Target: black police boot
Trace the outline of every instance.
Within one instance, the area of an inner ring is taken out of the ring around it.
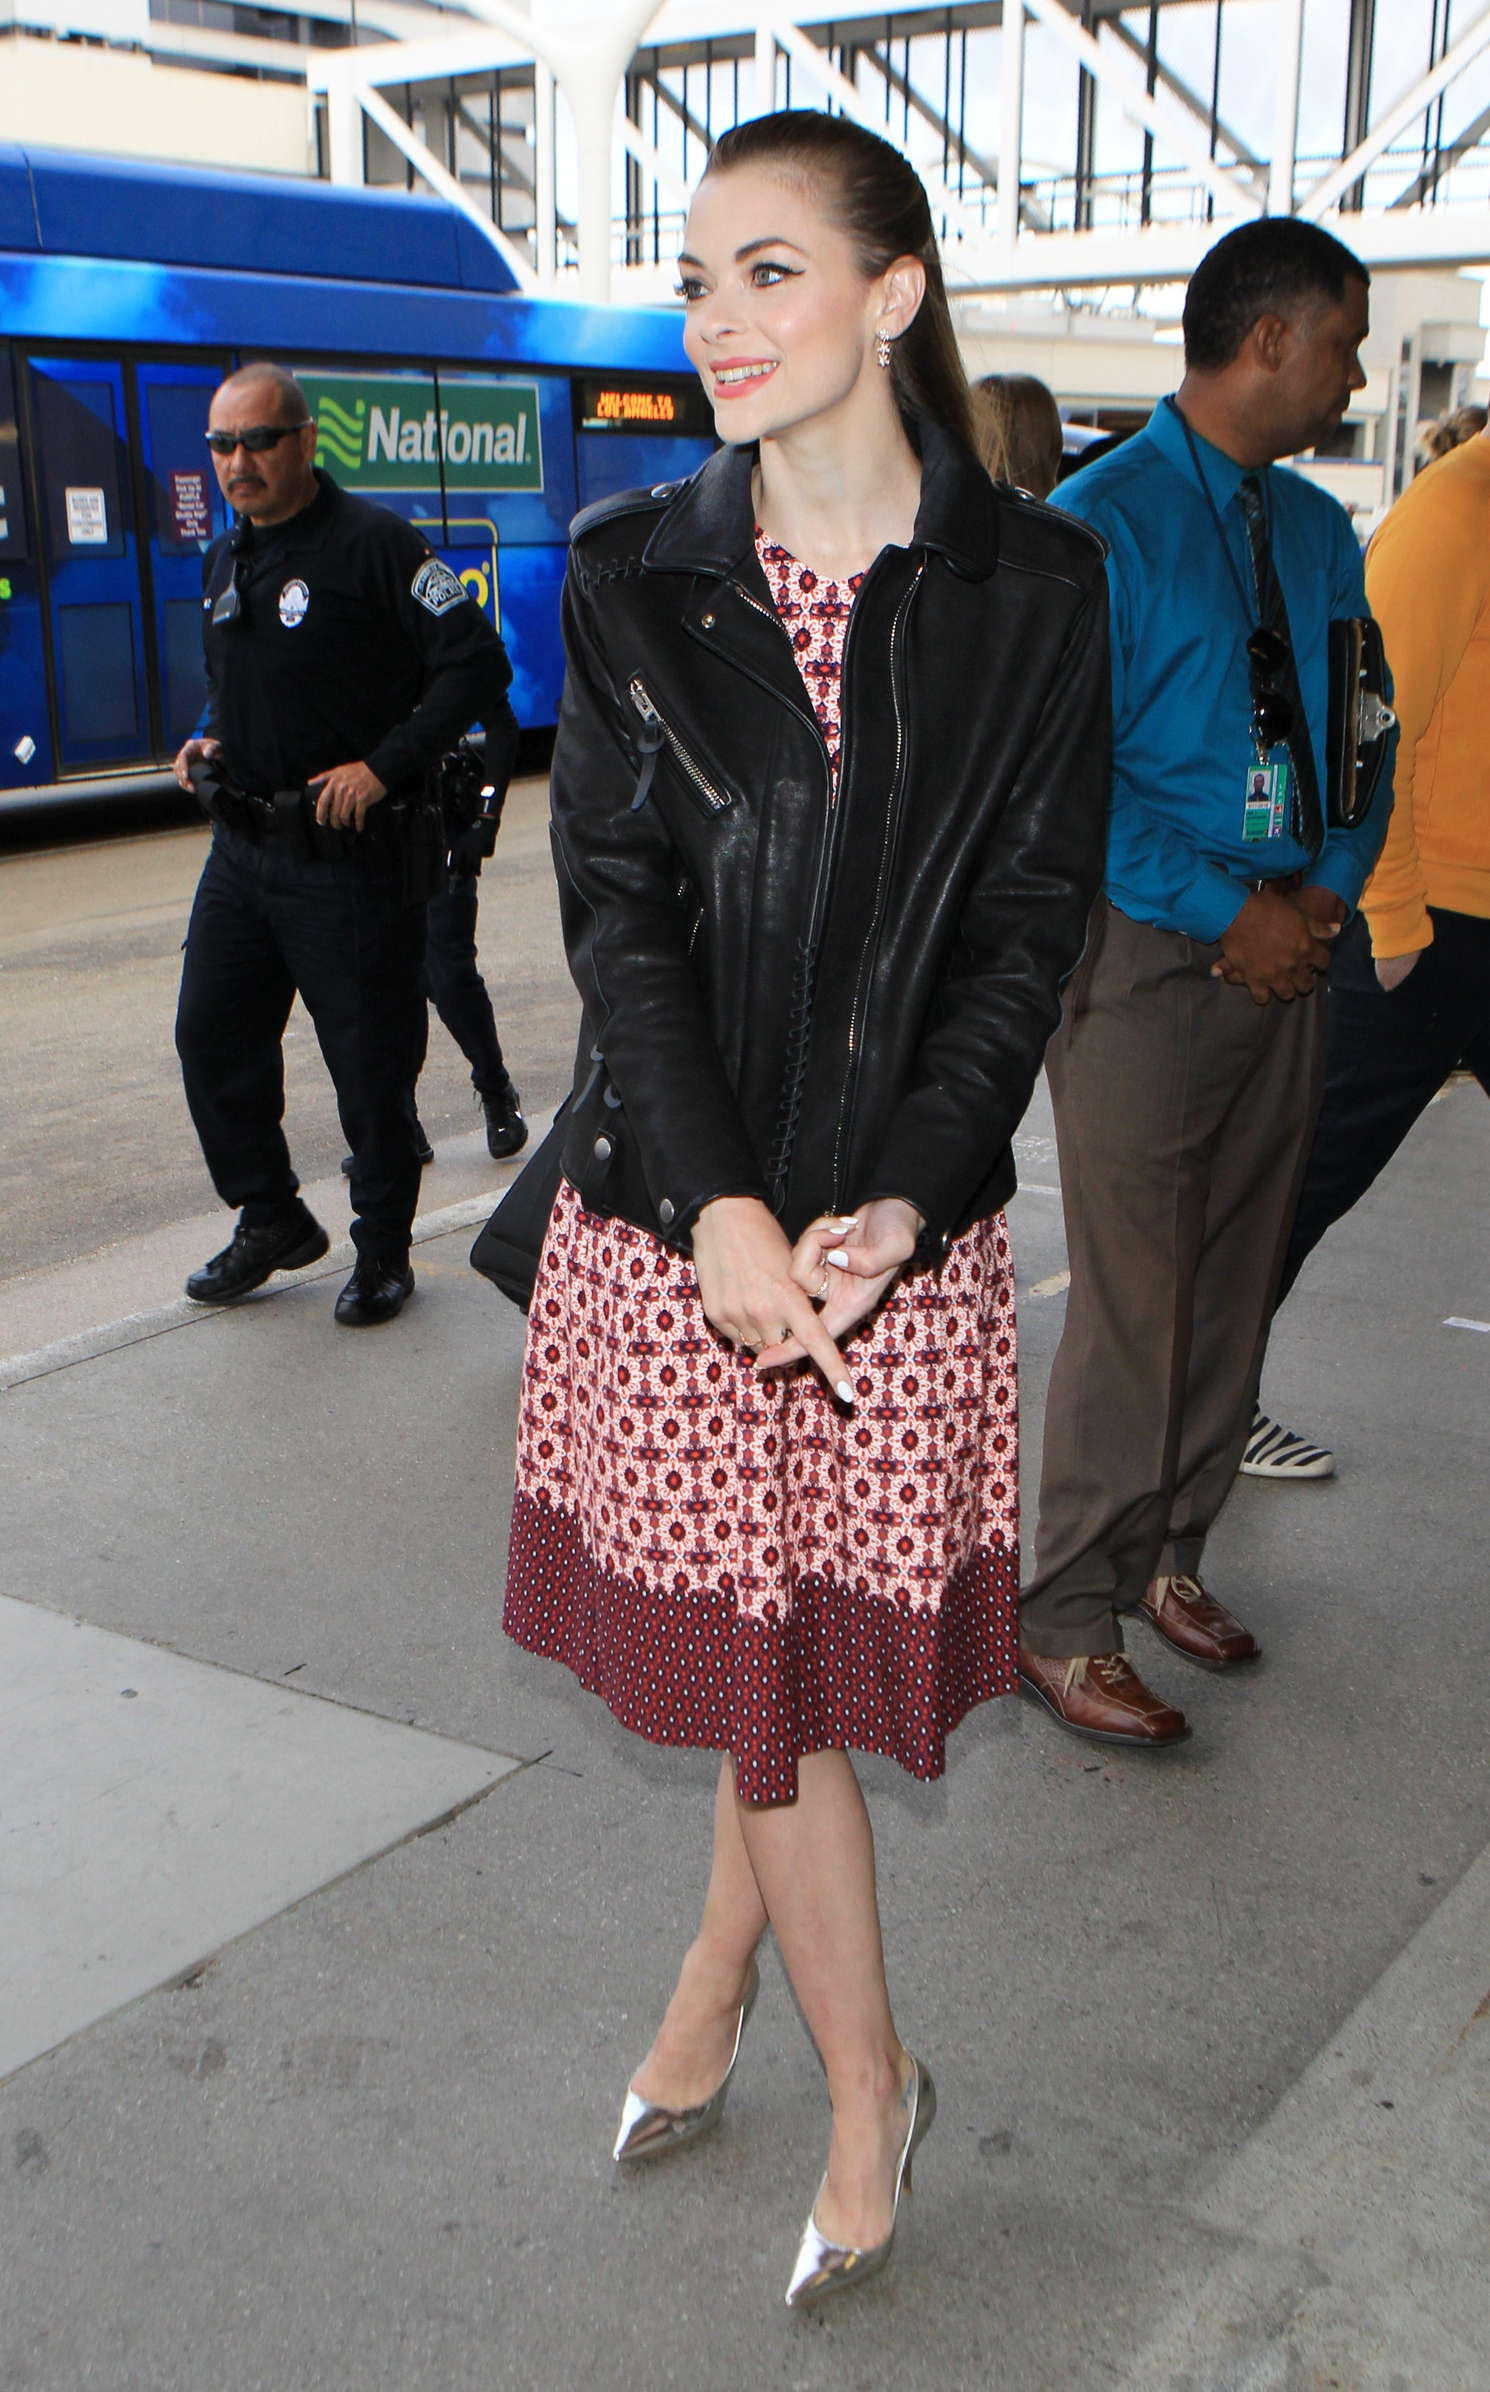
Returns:
[[[528,1127],[521,1111],[519,1094],[509,1076],[504,1075],[501,1085],[494,1092],[477,1091],[485,1116],[488,1151],[493,1159],[504,1159],[520,1151],[528,1138]]]
[[[346,1326],[376,1325],[396,1318],[416,1285],[413,1269],[406,1263],[397,1268],[369,1255],[362,1255],[336,1300],[335,1321]]]
[[[302,1268],[326,1255],[331,1240],[303,1203],[297,1202],[292,1213],[266,1225],[251,1228],[240,1221],[228,1246],[186,1279],[185,1294],[198,1303],[227,1303],[253,1291],[276,1271]]]
[[[418,1116],[414,1114],[411,1118],[411,1141],[414,1154],[422,1168],[434,1161],[434,1149]],[[342,1176],[350,1178],[354,1157],[349,1153],[342,1156],[340,1168]]]

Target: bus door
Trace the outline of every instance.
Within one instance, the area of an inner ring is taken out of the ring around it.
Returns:
[[[123,367],[115,361],[28,359],[39,493],[39,539],[45,576],[56,694],[56,764],[60,776],[149,763],[153,752],[137,536],[133,513]]]
[[[229,518],[205,442],[210,399],[229,367],[226,360],[204,365],[141,363],[134,368],[142,481],[141,521],[147,543],[145,600],[156,661],[154,688],[158,717],[154,727],[158,753],[172,757],[195,728],[206,696],[201,617],[202,559],[209,544],[229,528]]]

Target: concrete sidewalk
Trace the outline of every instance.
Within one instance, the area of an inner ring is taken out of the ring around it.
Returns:
[[[137,1748],[155,1787],[118,1870],[76,1885],[73,1964],[27,1980],[38,2052],[0,2088],[6,2178],[0,2384],[8,2392],[464,2392],[464,2387],[1008,2387],[1010,2391],[1483,2392],[1490,2379],[1485,2112],[1490,2028],[1490,1788],[1484,1761],[1484,1500],[1490,1337],[1443,1321],[1490,1319],[1482,1211],[1490,1122],[1478,1091],[1457,1088],[1432,1110],[1395,1172],[1324,1247],[1281,1322],[1267,1384],[1276,1409],[1341,1452],[1337,1482],[1282,1491],[1243,1483],[1215,1538],[1213,1583],[1260,1632],[1267,1657],[1246,1680],[1211,1680],[1145,1640],[1142,1666],[1193,1715],[1194,1741],[1167,1756],[1103,1755],[1010,1702],[971,1720],[937,1788],[868,1765],[898,2015],[935,2068],[942,2104],[889,2277],[838,2312],[791,2318],[780,2298],[825,2141],[820,2078],[773,1960],[721,2135],[646,2176],[617,2183],[606,2155],[623,2084],[647,2038],[703,1881],[711,1759],[644,1748],[556,1670],[507,1648],[497,1622],[521,1322],[467,1270],[468,1221],[427,1223],[416,1298],[397,1325],[357,1338],[332,1325],[335,1263],[223,1315],[148,1306],[114,1331],[79,1277],[57,1289],[58,1340],[33,1335],[0,1410],[8,1495],[0,1640],[30,1652],[26,1734],[0,1763],[0,1898],[13,1940],[70,1912],[67,1855],[100,1850],[113,1786],[134,1783],[124,1725],[157,1670],[201,1669],[225,1704],[206,1746],[186,1678]],[[1021,1280],[1028,1489],[1064,1259],[1046,1117],[1028,1123],[1014,1224]],[[160,1924],[158,1976],[116,1969],[144,1862]],[[84,1702],[57,1637],[108,1631]],[[264,1741],[290,1703],[296,1776]],[[113,1777],[98,1738],[126,1739]]]

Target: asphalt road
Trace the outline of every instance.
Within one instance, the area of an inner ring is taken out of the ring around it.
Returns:
[[[215,1202],[182,1096],[172,1034],[180,951],[209,833],[198,820],[79,841],[70,821],[64,843],[49,843],[46,818],[35,819],[31,845],[0,860],[0,1114],[7,1127],[0,1162],[0,1280],[68,1263],[210,1208]],[[559,945],[543,781],[531,778],[513,785],[496,857],[484,870],[478,947],[513,1076],[528,1103],[554,1102],[572,1054],[576,1008]],[[468,1067],[434,1019],[418,1104],[438,1157],[425,1179],[423,1210],[465,1195],[488,1178]],[[335,1177],[344,1148],[331,1089],[309,1019],[297,1004],[286,1035],[287,1127],[296,1167],[305,1182]]]
[[[1206,1575],[1261,1636],[1265,1658],[1236,1682],[1190,1669],[1145,1636],[1140,1665],[1194,1720],[1194,1741],[1163,1757],[1094,1750],[1014,1701],[987,1706],[952,1741],[947,1779],[927,1788],[870,1764],[892,1978],[903,2029],[934,2065],[942,2106],[892,2272],[833,2316],[789,2319],[780,2292],[822,2154],[821,2082],[773,1960],[721,2136],[639,2182],[617,2183],[607,2157],[621,2087],[649,2033],[698,1896],[712,1760],[643,1746],[560,1671],[503,1639],[499,1607],[522,1323],[466,1267],[471,1213],[507,1175],[486,1160],[460,1061],[436,1028],[421,1102],[438,1154],[425,1179],[416,1300],[387,1331],[338,1331],[330,1307],[345,1254],[221,1314],[179,1301],[180,1279],[223,1230],[180,1100],[169,1036],[177,954],[203,833],[164,829],[14,855],[0,867],[0,1101],[7,1119],[0,1457],[6,1493],[0,1672],[0,1969],[23,1972],[35,2056],[0,2084],[0,2386],[26,2392],[572,2392],[738,2392],[1481,2392],[1490,2378],[1485,2100],[1490,2093],[1490,1779],[1484,1766],[1486,1422],[1490,1409],[1490,1277],[1483,1223],[1490,1113],[1476,1087],[1450,1088],[1377,1188],[1319,1249],[1278,1324],[1267,1380],[1277,1410],[1339,1450],[1340,1477],[1316,1488],[1240,1486],[1214,1534]],[[560,1094],[575,1011],[559,953],[539,783],[516,789],[483,902],[483,953],[531,1115]],[[1014,1204],[1028,1517],[1065,1263],[1044,1094],[1017,1141],[1024,1186]],[[331,1093],[303,1019],[288,1047],[293,1145],[330,1228],[345,1221]],[[421,1780],[438,1745],[439,1785],[393,1800],[385,1751]],[[391,1819],[347,1802],[353,1769],[394,1803]],[[492,1787],[453,1817],[447,1769]],[[171,1935],[139,1960],[142,1902]]]

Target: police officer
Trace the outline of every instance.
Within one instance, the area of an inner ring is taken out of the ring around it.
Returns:
[[[492,1004],[477,956],[478,876],[493,852],[509,775],[490,737],[485,758],[477,759],[466,747],[443,762],[442,774],[456,774],[465,802],[456,815],[447,799],[444,806],[446,858],[428,897],[423,986],[429,1001],[471,1067],[472,1085],[484,1115],[488,1152],[497,1161],[520,1152],[529,1135],[519,1093],[507,1070]],[[410,1139],[422,1165],[434,1160],[434,1150],[416,1110],[410,1110]],[[420,1041],[417,1071],[423,1071],[428,1035]],[[342,1174],[350,1176],[353,1157],[342,1158]]]
[[[229,376],[212,398],[207,436],[219,482],[239,521],[206,557],[203,614],[209,695],[205,736],[188,739],[175,762],[177,781],[197,791],[217,826],[187,932],[176,1034],[188,1103],[217,1192],[240,1213],[231,1243],[185,1282],[192,1300],[223,1303],[324,1255],[329,1237],[301,1200],[283,1132],[283,1031],[297,990],[309,1013],[334,1084],[348,1145],[356,1266],[337,1299],[336,1320],[356,1327],[395,1318],[415,1286],[408,1253],[421,1172],[408,1127],[424,1024],[421,848],[439,829],[422,801],[430,767],[478,719],[506,757],[516,732],[505,694],[511,670],[499,638],[459,581],[402,518],[346,494],[313,461],[317,435],[298,382],[284,368],[258,361]]]

